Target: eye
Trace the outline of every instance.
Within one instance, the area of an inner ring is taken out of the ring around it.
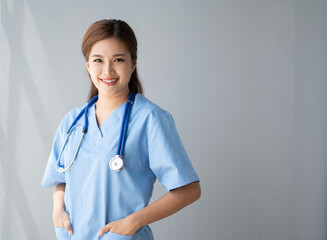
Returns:
[[[123,62],[125,60],[121,58],[118,58],[113,61],[115,62]]]
[[[97,59],[93,60],[93,62],[102,62],[102,60],[100,59]]]

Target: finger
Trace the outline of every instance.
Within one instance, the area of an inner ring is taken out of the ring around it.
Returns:
[[[109,232],[111,227],[109,226],[111,225],[106,225],[102,227],[98,233],[97,236],[98,237],[102,236],[104,233]]]
[[[73,234],[73,230],[70,222],[68,219],[68,221],[64,221],[63,223],[65,228],[67,232],[71,235]]]

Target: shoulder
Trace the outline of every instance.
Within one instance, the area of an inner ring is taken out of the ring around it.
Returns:
[[[170,115],[167,111],[151,101],[142,95],[141,94],[137,94],[135,100],[135,112],[143,115],[144,116],[150,117],[153,118],[157,118],[163,115]]]
[[[137,120],[138,124],[143,127],[146,126],[147,129],[154,129],[159,128],[163,129],[167,128],[171,128],[175,126],[175,123],[173,118],[170,113],[161,107],[151,101],[142,95],[138,94],[137,93],[135,100],[135,106],[133,107],[133,111],[134,119]]]
[[[83,109],[87,104],[86,102],[85,104],[78,106],[72,109],[67,113],[66,114],[62,120],[59,127],[64,131],[67,131],[70,126],[78,115]]]

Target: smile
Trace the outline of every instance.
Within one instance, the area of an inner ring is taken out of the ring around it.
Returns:
[[[107,80],[101,79],[103,81],[107,83],[111,83],[117,81],[118,79]]]

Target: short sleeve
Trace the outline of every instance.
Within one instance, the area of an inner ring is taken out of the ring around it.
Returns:
[[[149,163],[150,167],[159,181],[167,191],[180,187],[199,180],[197,175],[185,150],[178,133],[173,119],[169,113],[165,112],[156,117],[151,117],[148,126],[148,133],[147,131],[148,139]]]
[[[65,173],[61,173],[56,170],[56,162],[60,152],[63,141],[65,136],[65,132],[64,127],[65,117],[60,124],[56,132],[53,142],[47,165],[45,171],[41,185],[45,187],[50,187],[63,183],[65,183]]]

